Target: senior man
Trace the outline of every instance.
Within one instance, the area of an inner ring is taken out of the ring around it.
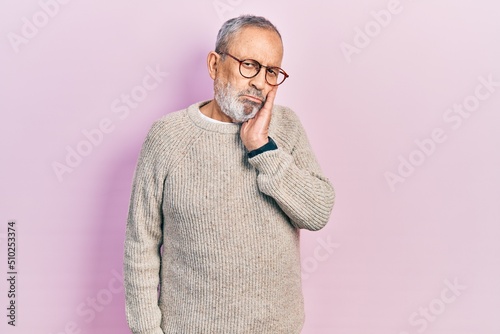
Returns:
[[[248,333],[299,334],[305,321],[302,289],[299,245],[300,229],[319,230],[327,224],[334,201],[334,191],[328,179],[322,174],[298,118],[290,109],[274,104],[277,88],[289,76],[281,67],[283,52],[281,36],[275,26],[265,18],[246,15],[226,21],[218,33],[215,51],[208,54],[207,62],[209,75],[214,81],[214,99],[194,104],[183,110],[168,114],[153,124],[143,145],[134,178],[126,232],[124,265],[126,297],[126,317],[134,334]]]

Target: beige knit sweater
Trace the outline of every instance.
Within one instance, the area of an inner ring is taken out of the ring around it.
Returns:
[[[278,146],[277,150],[267,151],[249,159],[239,136],[240,125],[229,123],[214,123],[203,118],[199,110],[200,102],[184,110],[169,114],[154,123],[143,145],[134,177],[126,232],[124,266],[126,298],[126,316],[132,332],[136,334],[194,334],[198,333],[231,334],[246,333],[257,334],[299,334],[305,321],[301,281],[299,242],[299,229],[319,230],[327,223],[334,201],[334,191],[327,178],[323,176],[309,145],[304,130],[295,114],[289,109],[279,106],[274,107],[269,133]]]

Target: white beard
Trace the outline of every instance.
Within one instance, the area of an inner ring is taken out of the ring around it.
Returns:
[[[234,123],[242,123],[254,117],[259,110],[261,109],[265,102],[259,103],[253,101],[247,100],[244,102],[239,101],[239,97],[243,95],[249,95],[262,97],[260,91],[251,90],[240,93],[231,87],[230,83],[228,82],[224,85],[219,79],[215,79],[214,84],[214,97],[222,112],[233,120]]]

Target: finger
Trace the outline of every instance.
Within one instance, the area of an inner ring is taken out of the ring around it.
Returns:
[[[274,106],[274,102],[277,92],[278,86],[275,86],[268,94],[266,100],[266,101],[262,109],[272,110],[273,104]]]
[[[258,113],[257,112],[256,118],[264,121],[267,125],[270,121],[273,107],[277,91],[277,86],[275,86],[268,94],[264,105]]]

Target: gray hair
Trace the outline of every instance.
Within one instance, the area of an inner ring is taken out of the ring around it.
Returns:
[[[218,33],[216,42],[215,51],[220,54],[228,52],[229,46],[233,36],[242,29],[246,27],[257,27],[271,30],[277,33],[281,40],[281,35],[275,25],[265,18],[260,16],[248,15],[242,15],[231,19],[225,22],[222,26]],[[225,56],[223,54],[223,59]]]

